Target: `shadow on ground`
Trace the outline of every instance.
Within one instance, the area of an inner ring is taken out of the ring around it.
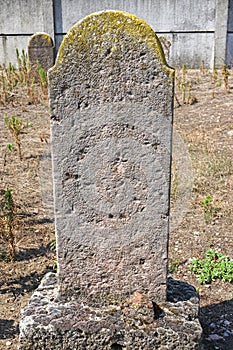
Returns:
[[[18,334],[19,330],[18,331],[18,326],[14,326],[14,320],[10,320],[0,319],[0,337],[1,341],[3,339],[13,338],[11,337],[15,335],[16,334]]]
[[[51,269],[47,268],[41,273],[33,272],[30,274],[26,276],[13,279],[2,286],[0,286],[1,289],[0,292],[2,294],[12,293],[15,298],[19,295],[21,295],[29,292],[33,292],[39,285],[42,279],[46,273],[50,271],[51,273]]]
[[[50,245],[50,244],[45,245],[47,246],[41,245],[40,247],[36,248],[22,249],[24,250],[18,251],[20,252],[15,255],[15,261],[26,261],[36,257],[43,256],[44,256],[50,252],[51,252]]]
[[[202,325],[203,329],[203,340],[204,350],[233,350],[233,299],[230,300],[227,300],[217,304],[213,304],[208,306],[202,307],[200,310],[200,321]]]

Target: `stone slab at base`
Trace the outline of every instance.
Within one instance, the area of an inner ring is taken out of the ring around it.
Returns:
[[[61,301],[59,297],[57,278],[56,274],[50,273],[45,276],[37,290],[33,294],[27,307],[23,309],[20,322],[20,331],[19,350],[80,350],[108,349],[117,350],[169,350],[173,349],[182,350],[201,349],[202,329],[198,319],[199,307],[199,300],[198,295],[194,287],[184,282],[168,279],[168,301],[154,306],[153,310],[149,306],[148,301],[142,300],[140,293],[132,297],[120,307],[116,305],[109,305],[100,309],[82,303]]]

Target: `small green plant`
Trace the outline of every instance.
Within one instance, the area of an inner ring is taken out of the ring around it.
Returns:
[[[215,98],[215,87],[217,86],[218,76],[218,71],[216,67],[214,65],[213,71],[211,75],[212,91],[212,98]]]
[[[3,195],[3,196],[0,209],[1,209],[1,223],[0,234],[4,241],[7,242],[8,246],[8,253],[11,261],[13,261],[15,257],[15,235],[14,231],[16,214],[15,211],[15,207],[13,198],[12,193],[12,189],[7,189]]]
[[[5,105],[9,98],[11,93],[11,89],[10,88],[11,84],[10,83],[7,79],[6,68],[4,64],[2,65],[0,65],[0,73],[1,71],[0,80],[0,103],[4,105]]]
[[[182,91],[182,103],[185,104],[186,102],[186,97],[187,83],[186,79],[187,75],[187,68],[185,64],[183,64],[182,69],[182,77],[180,86]]]
[[[41,64],[37,61],[38,72],[39,74],[40,82],[43,87],[47,87],[48,82],[47,79],[47,74],[45,70],[43,68]]]
[[[204,60],[202,60],[200,68],[201,73],[204,75],[205,73],[205,64]]]
[[[209,283],[217,279],[221,279],[225,281],[232,282],[233,280],[233,259],[230,260],[226,255],[219,253],[212,249],[208,249],[205,254],[205,258],[203,260],[195,258],[192,259],[189,267],[191,271],[198,275],[197,279],[200,284],[204,284]]]
[[[220,154],[209,151],[211,150],[206,149],[206,159],[204,158],[205,162],[203,162],[203,164],[200,168],[200,172],[201,176],[206,177],[210,177],[213,181],[217,179],[223,181],[225,181],[226,177],[233,174],[233,169],[232,160],[229,156],[224,154],[224,153]]]
[[[209,193],[202,201],[201,203],[202,205],[205,209],[209,208],[212,204],[212,202],[213,200],[211,195]]]
[[[187,103],[191,105],[197,102],[198,102],[196,97],[192,95],[191,91],[193,87],[192,83],[190,81],[188,84],[188,90],[187,99]]]
[[[7,143],[7,150],[12,151],[13,146],[10,142],[8,145]]]
[[[23,84],[28,85],[30,78],[29,79],[30,73],[30,63],[28,59],[28,55],[26,54],[24,50],[22,50],[21,56],[17,47],[16,49],[16,55],[18,66],[18,74],[20,83],[23,85]]]
[[[214,83],[215,85],[218,79],[218,71],[216,67],[214,67],[213,70],[212,75],[212,79]]]
[[[177,85],[181,93],[181,103],[179,101],[177,94],[175,94],[175,98],[177,103],[179,107],[182,104],[193,104],[197,102],[197,100],[192,94],[192,90],[193,86],[192,82],[187,80],[187,71],[188,73],[187,67],[184,63],[182,67],[181,74],[178,76],[177,74],[176,79]]]
[[[214,216],[219,212],[220,208],[215,206],[214,203],[212,196],[209,193],[201,202],[201,204],[204,210],[204,216],[205,222],[207,222],[208,223],[212,218]]]
[[[182,261],[178,260],[173,260],[169,262],[168,269],[168,273],[171,274],[175,272],[176,270],[177,272],[177,270],[182,263]]]
[[[21,145],[20,135],[22,132],[22,130],[32,125],[31,123],[23,123],[21,119],[13,115],[11,117],[7,117],[5,114],[4,119],[4,121],[6,126],[9,130],[12,136],[15,141],[18,150],[18,154],[21,161],[22,160]]]
[[[4,104],[3,105],[17,101],[17,96],[19,96],[19,93],[25,96],[25,92],[27,92],[27,96],[30,104],[35,104],[47,100],[48,94],[48,90],[47,75],[45,70],[40,66],[38,68],[38,78],[35,82],[34,74],[33,76],[31,69],[31,65],[27,55],[23,49],[21,53],[17,48],[16,51],[16,57],[17,63],[15,67],[11,62],[7,66],[4,64],[0,64],[0,104]]]
[[[47,73],[46,71],[38,61],[37,60],[37,65],[39,78],[39,82],[42,95],[43,96],[47,98],[48,96],[48,84]]]
[[[228,78],[230,74],[228,69],[227,68],[226,64],[225,63],[222,67],[222,74],[225,88],[226,92],[230,92],[230,88]]]

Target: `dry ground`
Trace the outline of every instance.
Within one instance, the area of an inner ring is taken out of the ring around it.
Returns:
[[[184,280],[196,286],[200,294],[201,305],[200,318],[204,330],[203,345],[205,350],[220,349],[233,349],[233,287],[231,283],[217,280],[208,285],[199,285],[194,274],[188,268],[190,258],[195,257],[203,258],[206,250],[212,248],[233,258],[232,222],[233,168],[232,164],[233,130],[233,71],[230,72],[229,83],[231,89],[227,93],[220,70],[214,77],[210,71],[185,71],[182,82],[182,71],[177,72],[176,94],[174,114],[174,154],[172,200],[172,216],[169,251],[170,270],[173,278]],[[54,255],[50,248],[50,243],[54,237],[52,202],[51,167],[49,145],[49,115],[47,102],[35,104],[27,98],[26,92],[22,90],[14,93],[5,105],[0,105],[0,190],[12,188],[17,210],[16,247],[16,262],[7,261],[5,255],[6,247],[2,240],[0,250],[0,349],[16,349],[18,334],[19,310],[26,305],[29,298],[45,273],[54,268]],[[16,147],[11,152],[6,149],[7,143],[14,143],[9,132],[4,125],[3,115],[14,115],[34,124],[22,134],[22,161],[18,160]],[[211,213],[206,218],[201,202],[209,193],[213,200]],[[182,97],[182,88],[186,95]]]

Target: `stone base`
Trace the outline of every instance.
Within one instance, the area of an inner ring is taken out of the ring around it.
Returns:
[[[45,276],[40,285],[31,298],[27,307],[22,310],[20,325],[20,331],[19,350],[81,350],[102,350],[150,350],[154,349],[163,350],[184,350],[201,349],[202,329],[198,319],[199,307],[199,300],[196,290],[187,283],[176,281],[171,278],[168,279],[168,301],[149,308],[148,301],[143,300],[140,294],[136,294],[121,306],[110,305],[100,308],[91,307],[83,303],[59,301],[57,277],[54,273],[50,273]]]

